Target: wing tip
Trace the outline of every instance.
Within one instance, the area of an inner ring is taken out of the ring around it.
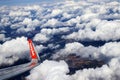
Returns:
[[[38,53],[37,53],[33,44],[32,39],[28,39],[29,46],[30,50],[30,55],[33,63],[35,60],[35,62],[40,60],[39,57]]]

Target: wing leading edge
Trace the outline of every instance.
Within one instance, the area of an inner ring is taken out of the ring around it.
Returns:
[[[31,61],[31,62],[24,64],[11,67],[0,69],[0,80],[8,79],[15,76],[23,73],[30,70],[39,64],[38,61],[40,61],[40,60],[39,56],[35,49],[31,39],[28,39],[28,42],[30,50],[30,55],[32,60]]]

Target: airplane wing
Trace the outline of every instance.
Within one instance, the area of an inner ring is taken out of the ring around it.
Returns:
[[[0,80],[8,79],[14,76],[18,75],[27,71],[33,68],[39,64],[26,63],[28,64],[19,65],[19,66],[10,67],[3,69],[0,70]]]
[[[33,43],[32,45],[32,41],[33,40],[29,39],[28,40],[30,51],[30,55],[32,59],[31,62],[24,64],[19,65],[6,68],[0,69],[0,80],[8,79],[12,77],[20,74],[30,70],[39,64],[38,61],[40,60],[38,55],[35,50]]]

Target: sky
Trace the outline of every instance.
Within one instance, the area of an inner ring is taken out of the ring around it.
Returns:
[[[55,2],[56,0],[4,0],[0,0],[0,6],[7,5],[23,5],[36,3],[47,2]],[[56,1],[61,1],[63,0],[58,0]]]
[[[0,0],[0,6],[7,5],[7,6],[12,6],[12,5],[28,5],[28,4],[34,4],[35,3],[39,4],[39,3],[43,3],[43,2],[50,2],[53,3],[53,2],[60,2],[60,1],[64,1],[64,0]],[[119,1],[119,0],[104,0],[104,1]],[[86,1],[97,1],[97,0],[86,0]],[[82,1],[82,0],[74,0],[74,1]],[[69,2],[70,0],[68,0]],[[67,1],[67,0],[66,0]],[[84,1],[84,0],[83,0]]]

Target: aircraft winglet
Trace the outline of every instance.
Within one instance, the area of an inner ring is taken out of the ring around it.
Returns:
[[[40,61],[39,55],[38,54],[35,49],[31,39],[28,39],[29,46],[30,50],[30,54],[32,61]]]

